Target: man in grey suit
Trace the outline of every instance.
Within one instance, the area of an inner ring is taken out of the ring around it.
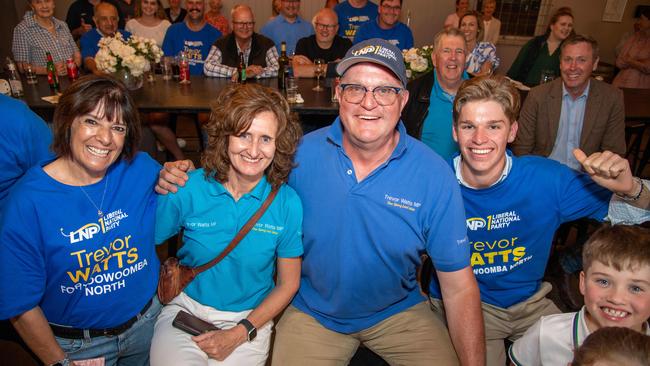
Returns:
[[[591,73],[596,69],[598,62],[598,43],[588,36],[572,35],[562,44],[560,62],[561,78],[534,88],[528,93],[519,118],[519,132],[512,146],[513,152],[517,155],[538,155],[545,156],[565,164],[580,171],[580,165],[572,154],[573,149],[580,148],[588,155],[607,150],[623,156],[626,152],[623,95],[620,90],[608,84],[591,78]]]

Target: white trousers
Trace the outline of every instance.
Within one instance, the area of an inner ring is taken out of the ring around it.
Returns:
[[[183,292],[162,309],[156,322],[151,346],[150,363],[153,366],[228,366],[253,365],[264,366],[268,356],[273,325],[272,320],[258,329],[256,338],[251,342],[245,342],[237,348],[223,361],[219,361],[212,359],[196,345],[189,334],[172,326],[173,319],[180,310],[184,310],[223,329],[228,329],[236,326],[238,321],[246,317],[252,310],[237,312],[220,311],[208,306],[202,305],[189,297],[184,293]]]

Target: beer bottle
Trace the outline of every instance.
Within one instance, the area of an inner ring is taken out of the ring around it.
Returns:
[[[283,91],[286,87],[285,84],[285,80],[287,75],[287,71],[289,66],[289,59],[286,53],[286,42],[282,41],[281,44],[281,54],[278,60],[279,65],[278,74],[278,88]]]
[[[238,75],[238,82],[242,84],[246,84],[246,66],[244,60],[244,56],[243,52],[239,52],[239,58],[238,71],[237,69]]]
[[[60,86],[58,77],[51,53],[46,51],[47,62],[46,69],[47,71],[48,83],[53,92],[56,93],[60,91]]]

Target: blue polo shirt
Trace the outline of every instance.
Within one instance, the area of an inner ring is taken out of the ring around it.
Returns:
[[[404,23],[399,22],[389,29],[383,29],[378,25],[378,18],[362,25],[357,31],[354,40],[354,44],[359,43],[367,39],[378,38],[386,40],[397,47],[401,50],[409,49],[413,47],[413,37],[411,29],[407,27]]]
[[[436,269],[442,271],[455,271],[469,266],[470,250],[466,234],[463,205],[458,184],[448,164],[423,144],[409,136],[401,122],[397,126],[400,136],[398,144],[387,161],[358,183],[353,165],[343,147],[343,132],[341,123],[338,118],[332,125],[306,135],[299,148],[296,159],[297,165],[292,171],[289,184],[297,191],[303,202],[304,212],[304,256],[300,289],[293,302],[294,306],[313,317],[328,329],[343,333],[351,333],[366,329],[424,300],[416,279],[416,269],[420,263],[420,254],[427,252],[431,255]]]
[[[452,133],[453,125],[453,103],[455,96],[444,91],[441,87],[437,79],[437,73],[434,68],[434,82],[430,96],[430,102],[428,112],[423,125],[421,140],[424,143],[440,155],[443,159],[448,160],[458,151],[458,145],[453,139]],[[464,80],[468,79],[468,75],[464,72],[462,78]]]
[[[196,301],[219,310],[237,312],[255,308],[265,299],[274,287],[273,277],[278,257],[285,258],[299,257],[303,252],[301,240],[302,208],[300,200],[292,188],[283,185],[272,203],[250,232],[242,240],[221,262],[197,276],[185,289],[185,293]],[[156,217],[156,244],[161,242],[183,229],[183,245],[177,253],[181,263],[194,267],[204,264],[216,257],[230,242],[261,205],[271,191],[271,186],[264,177],[251,191],[235,201],[223,185],[212,178],[206,179],[202,168],[189,173],[187,184],[176,193],[159,196]]]
[[[279,54],[280,50],[281,42],[286,42],[286,47],[287,55],[293,55],[295,52],[295,47],[299,39],[307,37],[315,33],[312,24],[298,16],[293,23],[288,22],[281,14],[265,24],[260,31],[260,33],[274,41]]]

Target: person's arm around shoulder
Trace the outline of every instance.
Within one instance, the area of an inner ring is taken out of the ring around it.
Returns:
[[[528,155],[532,153],[534,149],[536,136],[536,130],[539,110],[541,101],[535,92],[532,89],[525,100],[520,112],[518,123],[518,128],[516,137],[511,146],[513,153],[517,156]]]
[[[170,192],[174,193],[178,191],[178,186],[183,187],[189,178],[187,173],[195,169],[193,162],[190,160],[179,160],[177,161],[164,163],[163,167],[160,172],[158,181],[155,190],[158,193],[163,195]]]
[[[484,325],[481,307],[480,294],[475,277],[470,265],[457,271],[450,272],[436,271],[439,281],[450,335],[461,365],[485,365],[485,354],[486,356]]]
[[[607,99],[610,100],[611,106],[607,120],[606,130],[603,136],[603,140],[600,147],[600,151],[610,151],[623,156],[626,152],[625,127],[625,111],[623,93],[619,88],[610,88],[614,94],[608,96]]]

